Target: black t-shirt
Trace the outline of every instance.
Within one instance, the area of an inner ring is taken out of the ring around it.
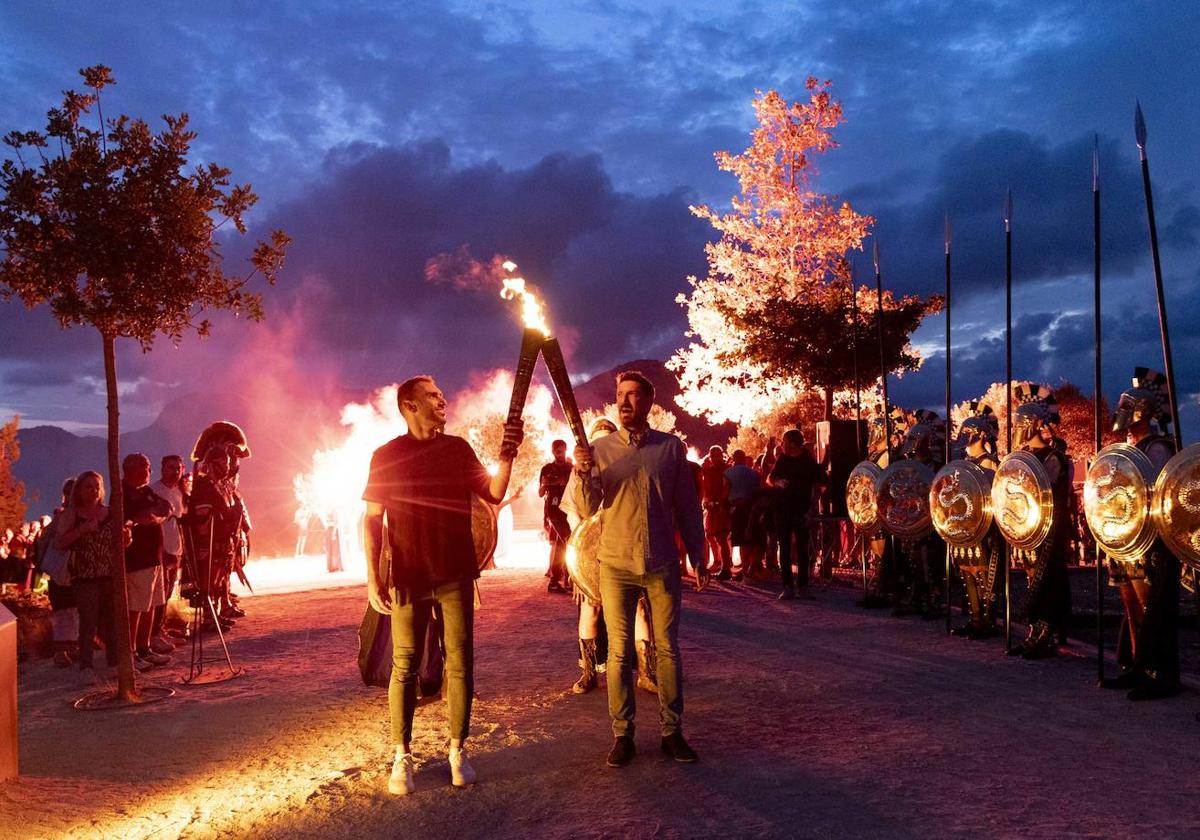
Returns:
[[[808,512],[811,502],[813,486],[819,481],[819,467],[814,458],[805,450],[798,456],[792,456],[785,453],[779,456],[769,476],[771,480],[787,480],[787,487],[780,493],[784,512],[796,516],[802,516]]]
[[[136,525],[132,526],[132,542],[125,549],[125,565],[128,572],[155,567],[161,563],[163,554],[163,532],[161,524],[147,525]],[[153,512],[163,506],[163,501],[147,486],[133,488],[122,482],[123,494],[124,516],[126,521],[133,520],[142,513],[148,511]]]
[[[490,477],[466,440],[443,433],[429,440],[418,440],[406,434],[394,439],[373,452],[369,476],[363,499],[383,505],[387,514],[393,586],[406,598],[420,597],[439,585],[478,578],[479,574],[472,534],[472,493],[489,500]]]

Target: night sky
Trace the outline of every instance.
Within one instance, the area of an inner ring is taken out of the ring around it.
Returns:
[[[674,301],[690,274],[703,274],[708,225],[688,215],[688,203],[726,204],[737,183],[714,167],[713,151],[746,147],[756,88],[801,99],[807,75],[831,79],[847,120],[816,184],[876,218],[886,285],[908,293],[941,291],[943,213],[954,220],[955,400],[972,398],[1003,377],[1003,202],[1007,188],[1015,193],[1015,376],[1092,387],[1091,151],[1098,133],[1104,206],[1105,389],[1119,393],[1137,363],[1161,368],[1153,282],[1133,122],[1134,102],[1145,110],[1185,437],[1195,440],[1200,419],[1200,199],[1195,175],[1200,142],[1200,8],[1193,2],[889,2],[588,2],[147,4],[11,3],[0,18],[0,132],[44,127],[44,115],[87,64],[109,64],[119,84],[105,92],[105,111],[149,117],[187,110],[197,133],[196,162],[217,161],[254,186],[262,199],[251,215],[252,235],[282,226],[295,240],[278,287],[267,292],[268,322],[258,326],[219,320],[214,338],[120,355],[125,429],[150,423],[164,402],[253,353],[253,369],[296,382],[324,378],[350,390],[375,388],[417,372],[432,372],[452,391],[483,371],[514,364],[518,332],[500,299],[423,280],[425,259],[467,244],[478,257],[507,253],[542,288],[577,378],[631,358],[665,358],[685,340],[683,311]],[[53,423],[78,431],[102,429],[104,409],[99,337],[85,328],[62,333],[47,314],[0,302],[0,418],[20,412],[23,426]],[[927,365],[893,386],[893,397],[912,408],[943,401],[942,317],[937,315],[916,334]],[[231,242],[225,254],[239,260],[245,247]]]

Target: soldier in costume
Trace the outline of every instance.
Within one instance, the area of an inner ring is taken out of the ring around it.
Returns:
[[[934,532],[904,547],[907,551],[907,575],[902,577],[902,592],[895,612],[898,616],[916,614],[932,619],[942,616],[940,604],[944,591],[944,574],[945,542]],[[902,458],[914,460],[926,464],[935,474],[945,461],[945,430],[938,413],[925,409],[918,409],[913,414],[899,454]]]
[[[1037,549],[1033,561],[1026,569],[1028,579],[1027,616],[1029,631],[1026,639],[1007,653],[1028,659],[1038,659],[1056,655],[1059,638],[1064,637],[1070,610],[1070,589],[1067,566],[1071,525],[1070,518],[1071,466],[1064,441],[1055,434],[1061,420],[1053,393],[1047,386],[1021,382],[1014,387],[1013,397],[1018,406],[1013,418],[1013,444],[1015,449],[1028,452],[1040,461],[1052,485],[1053,523],[1049,534]]]
[[[230,421],[216,421],[202,431],[191,453],[195,473],[187,522],[189,539],[185,541],[185,550],[190,549],[192,556],[193,583],[200,592],[213,598],[225,629],[245,614],[235,603],[230,591],[230,576],[244,564],[251,525],[244,501],[238,490],[239,462],[251,455],[246,436],[240,427]]]
[[[977,551],[970,559],[959,561],[958,570],[963,582],[967,601],[968,623],[951,631],[953,635],[964,636],[971,639],[985,639],[996,635],[995,618],[995,584],[1005,546],[994,522]],[[975,400],[967,404],[968,415],[960,425],[955,446],[962,451],[960,457],[993,474],[1000,464],[995,451],[999,429],[998,421],[990,405]]]
[[[1129,699],[1148,700],[1171,696],[1179,690],[1178,617],[1180,589],[1180,562],[1160,538],[1156,540],[1139,563],[1109,563],[1110,580],[1119,586],[1124,610],[1118,644],[1117,659],[1121,672],[1116,678],[1103,680],[1104,688],[1129,689]],[[1159,372],[1139,366],[1132,377],[1132,387],[1123,392],[1118,403],[1113,430],[1125,433],[1127,441],[1148,457],[1157,474],[1176,452],[1173,440],[1164,434],[1170,421],[1166,380]]]
[[[900,567],[907,560],[898,558],[899,548],[886,534],[878,533],[869,543],[870,552],[875,559],[876,573],[869,583],[869,589],[862,602],[862,606],[869,608],[881,608],[896,604]],[[889,448],[898,457],[909,426],[909,417],[903,408],[893,407],[889,415],[890,423],[881,414],[871,418],[868,431],[868,459],[882,470],[889,465]],[[890,442],[888,432],[889,424],[891,429]]]

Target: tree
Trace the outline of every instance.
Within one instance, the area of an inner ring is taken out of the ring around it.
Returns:
[[[201,316],[208,309],[225,309],[255,321],[262,319],[261,295],[250,291],[249,281],[259,274],[271,285],[281,266],[289,238],[278,229],[254,247],[247,275],[226,274],[216,234],[230,221],[238,234],[246,234],[244,216],[258,199],[249,185],[230,185],[230,171],[212,162],[184,173],[193,139],[186,114],[163,116],[165,128],[155,135],[145,121],[124,115],[105,121],[101,107],[101,90],[115,83],[109,67],[98,65],[79,71],[91,93],[64,92],[62,105],[49,111],[45,131],[10,132],[3,139],[16,156],[0,165],[0,241],[5,249],[0,271],[0,292],[6,299],[16,296],[29,308],[45,303],[64,329],[89,324],[100,334],[107,390],[108,452],[114,544],[113,578],[119,664],[119,696],[136,700],[129,644],[121,531],[124,520],[119,460],[119,418],[115,346],[118,338],[133,339],[147,352],[159,333],[178,343],[188,330],[207,336],[212,324]],[[98,128],[87,127],[82,121],[95,108]],[[27,162],[23,153],[36,155],[37,161]]]
[[[26,510],[26,506],[23,499],[25,486],[13,476],[13,466],[20,458],[20,448],[17,433],[20,417],[14,416],[12,420],[0,427],[0,531],[9,528],[16,529],[23,522]]]
[[[724,215],[703,204],[690,209],[720,232],[721,238],[705,247],[710,271],[705,279],[688,278],[693,292],[678,299],[687,311],[691,343],[673,356],[669,365],[681,375],[680,406],[713,422],[733,421],[743,424],[816,388],[824,392],[826,418],[832,415],[834,391],[853,385],[853,354],[847,352],[847,336],[860,335],[859,374],[865,384],[878,377],[878,351],[874,341],[876,297],[868,287],[857,288],[859,315],[857,327],[851,321],[849,251],[859,250],[874,220],[833,197],[815,191],[812,184],[817,172],[813,157],[836,147],[831,131],[844,121],[841,106],[829,94],[830,83],[807,79],[808,102],[789,104],[776,92],[759,93],[753,104],[759,125],[752,132],[750,146],[737,156],[723,150],[715,154],[718,168],[738,178],[742,195],[731,200],[732,210]],[[896,297],[889,292],[884,299],[885,350],[889,372],[916,370],[922,359],[907,339],[925,315],[940,309],[941,298]]]

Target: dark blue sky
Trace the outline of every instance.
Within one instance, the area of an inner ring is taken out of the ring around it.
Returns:
[[[941,290],[941,216],[951,213],[955,232],[955,399],[974,398],[1003,374],[1002,208],[1005,189],[1015,192],[1017,376],[1091,384],[1091,138],[1099,134],[1105,214],[1105,389],[1118,392],[1137,363],[1162,366],[1131,112],[1139,97],[1146,113],[1185,431],[1195,440],[1200,386],[1200,197],[1194,176],[1200,141],[1200,10],[1186,2],[895,2],[878,4],[753,2],[588,2],[151,4],[12,3],[0,20],[1,131],[40,127],[45,113],[86,64],[107,63],[118,77],[105,109],[145,116],[187,111],[198,134],[197,158],[227,165],[263,197],[251,220],[257,232],[282,225],[296,240],[279,288],[269,291],[265,326],[221,323],[214,339],[121,356],[127,428],[150,421],[164,400],[187,391],[197,374],[253,352],[272,376],[329,377],[347,388],[371,388],[424,369],[455,386],[475,372],[513,363],[517,337],[500,301],[423,282],[424,260],[467,243],[480,256],[506,252],[543,288],[578,375],[639,355],[664,358],[684,341],[682,312],[672,299],[703,266],[707,227],[687,214],[689,202],[724,203],[737,186],[712,163],[713,150],[745,147],[756,87],[800,98],[807,74],[832,79],[848,120],[817,184],[877,218],[886,283],[904,292]],[[48,317],[0,302],[0,415],[88,428],[104,423],[98,338],[86,331],[60,332]],[[912,406],[942,402],[941,317],[930,319],[916,338],[930,359],[923,370],[894,385],[893,394]]]

